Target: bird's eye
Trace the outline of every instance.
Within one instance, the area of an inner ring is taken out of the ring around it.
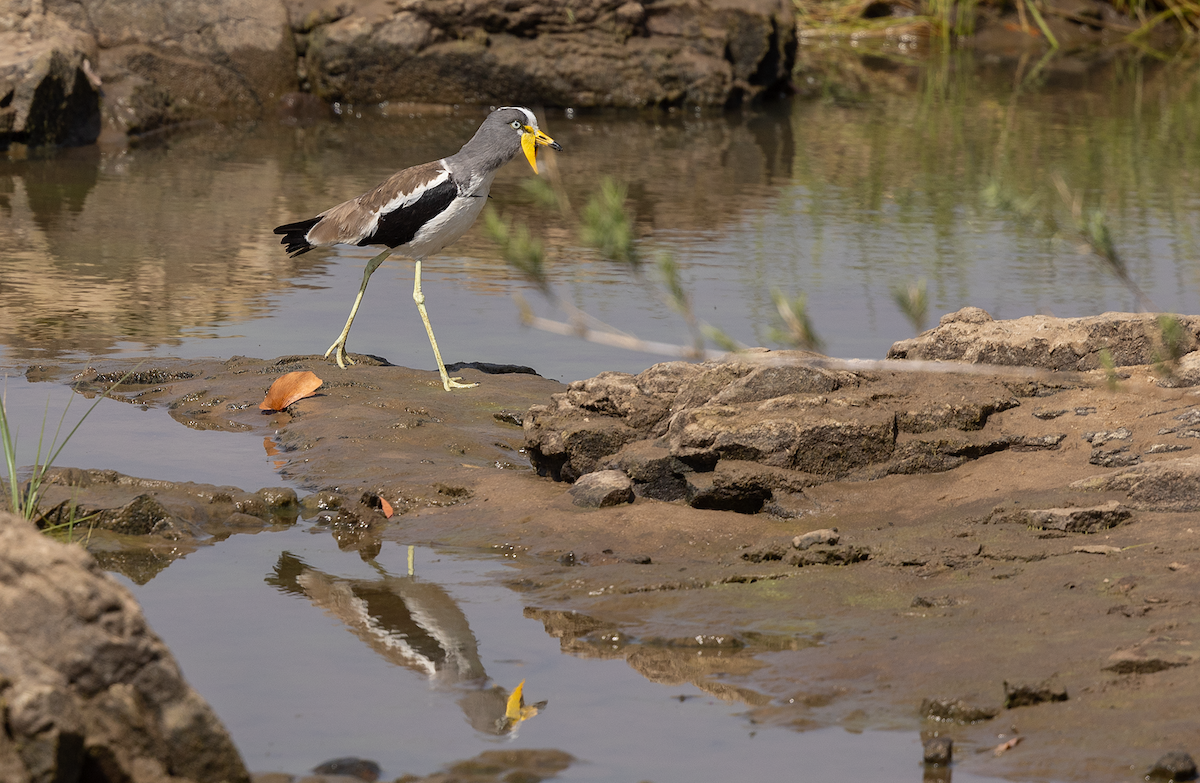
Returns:
[[[519,130],[521,127],[521,122],[517,120],[513,120],[510,124],[511,127]]]

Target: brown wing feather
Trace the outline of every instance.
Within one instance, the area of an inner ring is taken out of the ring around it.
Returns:
[[[404,169],[394,174],[376,188],[319,214],[321,219],[308,234],[308,241],[315,246],[339,243],[355,244],[364,238],[369,231],[376,213],[395,198],[415,191],[438,177],[444,171],[440,160]]]

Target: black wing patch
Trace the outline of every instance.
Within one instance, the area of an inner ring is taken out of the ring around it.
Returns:
[[[274,233],[284,235],[280,243],[286,246],[286,252],[293,257],[300,255],[314,248],[306,238],[307,233],[320,221],[320,216],[310,219],[280,226],[274,229]]]
[[[403,207],[380,214],[375,232],[357,243],[358,246],[375,245],[384,245],[390,248],[394,248],[409,242],[424,225],[446,210],[458,195],[458,188],[455,182],[448,177],[445,181],[425,191],[417,201]]]

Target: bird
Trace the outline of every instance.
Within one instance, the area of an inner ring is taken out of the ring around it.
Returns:
[[[477,386],[449,376],[443,363],[426,309],[421,284],[422,260],[457,241],[472,225],[484,206],[497,171],[522,152],[536,174],[536,149],[545,146],[560,152],[563,147],[541,130],[532,110],[518,106],[502,106],[489,113],[471,139],[454,155],[401,170],[375,188],[307,219],[274,228],[291,258],[317,248],[339,244],[362,246],[382,245],[385,249],[367,262],[362,283],[341,334],[324,354],[327,359],[332,353],[341,369],[355,362],[346,354],[345,343],[372,273],[393,253],[406,256],[414,261],[415,275],[413,294],[431,344],[445,390]]]

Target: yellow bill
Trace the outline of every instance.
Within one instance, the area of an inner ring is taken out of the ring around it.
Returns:
[[[561,151],[561,146],[546,134],[538,129],[525,125],[523,131],[521,142],[522,150],[535,173],[537,173],[536,151],[538,146],[548,146],[557,151]]]

